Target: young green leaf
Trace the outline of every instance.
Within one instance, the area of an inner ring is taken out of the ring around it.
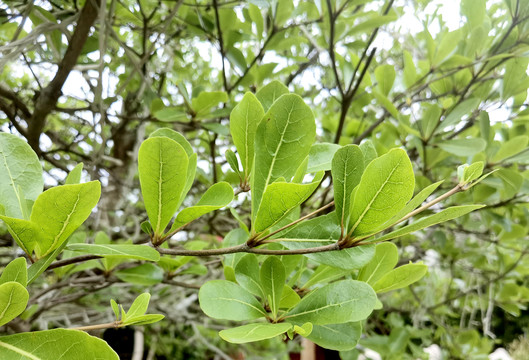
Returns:
[[[261,103],[265,112],[269,109],[276,100],[281,96],[290,93],[288,89],[285,85],[278,81],[274,80],[262,88],[256,93],[256,97]]]
[[[186,179],[189,160],[184,148],[173,140],[165,137],[151,137],[143,142],[139,149],[138,160],[138,166],[141,189],[146,209],[150,222],[153,227],[155,234],[162,234],[171,219],[179,206],[181,197],[186,183]]]
[[[141,325],[145,325],[154,323],[160,321],[165,318],[165,316],[160,314],[147,314],[145,315],[137,316],[125,319],[127,320],[122,323],[122,326]]]
[[[69,172],[69,173],[66,178],[65,183],[66,185],[71,184],[79,184],[81,181],[81,177],[83,168],[83,164],[82,162],[78,164]]]
[[[375,146],[371,140],[366,140],[359,145],[364,157],[364,168],[366,168],[369,163],[378,157],[377,151],[375,147]]]
[[[15,240],[19,246],[23,249],[26,254],[31,255],[37,244],[42,242],[44,237],[39,228],[38,225],[33,222],[27,220],[14,218],[9,217],[0,215],[0,219],[5,223],[9,232]]]
[[[9,281],[0,285],[0,326],[1,326],[9,322],[22,313],[26,308],[29,298],[29,294],[25,287],[18,282],[14,281]]]
[[[116,321],[118,321],[120,320],[119,311],[119,307],[115,300],[111,299],[110,301],[111,305],[111,307],[115,315],[116,319]]]
[[[159,267],[151,263],[146,263],[138,266],[121,270],[116,271],[114,275],[124,282],[129,282],[134,284],[143,285],[153,285],[162,282],[164,274],[163,270]]]
[[[143,293],[136,298],[129,309],[126,314],[126,319],[144,315],[147,311],[151,295],[148,293]]]
[[[266,113],[264,119],[259,125],[256,133],[255,158],[253,174],[251,178],[252,200],[252,215],[255,219],[266,187],[282,176],[288,180],[295,174],[296,170],[308,154],[315,137],[315,123],[314,116],[311,110],[298,95],[288,94],[280,97]]]
[[[353,280],[343,280],[326,285],[311,292],[307,295],[291,310],[286,314],[285,319],[295,324],[301,324],[309,321],[315,325],[338,324],[347,322],[364,320],[369,316],[374,308],[377,298],[375,293],[371,287],[365,283]]]
[[[25,258],[21,257],[13,260],[5,267],[0,277],[0,284],[3,284],[7,282],[13,281],[19,283],[24,287],[28,286],[27,285],[27,264]]]
[[[35,202],[31,216],[31,221],[37,224],[43,236],[36,245],[35,252],[39,259],[47,255],[67,241],[68,237],[87,219],[98,202],[101,194],[101,184],[97,181],[92,181],[87,183],[58,186],[49,189],[41,194]]]
[[[118,258],[132,259],[152,261],[158,261],[160,258],[160,253],[153,248],[145,245],[115,244],[71,244],[67,246],[67,250],[74,251],[106,257],[106,256],[110,256]]]
[[[277,316],[278,309],[286,279],[285,268],[281,261],[276,256],[270,256],[262,264],[260,272],[260,281],[264,294],[274,318]]]
[[[230,131],[235,145],[239,154],[241,160],[244,173],[244,178],[248,178],[252,168],[254,159],[254,152],[255,134],[258,126],[264,115],[263,107],[254,94],[247,92],[241,101],[232,111],[230,115]]]
[[[26,200],[35,200],[42,191],[43,187],[42,167],[36,154],[26,142],[17,136],[4,132],[0,132],[0,204],[4,209],[4,215],[14,218],[24,219],[22,210],[25,206]],[[19,190],[20,188],[24,195],[23,197]]]
[[[282,334],[292,328],[292,325],[288,323],[279,323],[275,324],[267,323],[253,323],[230,329],[220,331],[219,336],[226,341],[238,344],[259,341],[272,338]]]
[[[242,320],[252,320],[264,317],[267,315],[261,304],[257,300],[254,296],[235,283],[224,280],[213,280],[204,284],[199,291],[199,300],[200,306],[204,313],[212,318],[241,321]]]
[[[279,308],[282,309],[290,309],[298,304],[301,299],[297,292],[295,291],[289,286],[285,284],[283,288],[283,290],[281,298],[279,304]]]
[[[361,234],[368,233],[387,221],[400,211],[412,197],[415,183],[413,169],[410,161],[405,151],[401,149],[392,149],[386,154],[372,161],[367,167],[363,174],[354,199],[350,224],[352,224],[350,231],[354,234]]]
[[[196,115],[195,114],[196,118],[202,118],[208,115],[213,107],[217,106],[219,103],[228,101],[228,96],[225,92],[219,91],[213,91],[211,92],[202,92],[196,97],[192,99],[191,106]]]
[[[395,244],[389,242],[385,242],[377,245],[375,249],[375,255],[367,265],[361,269],[358,275],[358,280],[366,282],[370,285],[374,285],[379,279],[394,268],[398,261],[398,250]]]
[[[387,273],[383,276],[374,284],[373,289],[378,293],[382,293],[405,287],[421,279],[426,273],[428,269],[426,265],[418,263],[420,264],[407,264],[394,269]]]
[[[233,151],[229,149],[225,151],[225,157],[232,170],[242,179],[242,176],[240,172],[239,162],[237,157]]]
[[[463,183],[466,184],[470,183],[475,180],[479,178],[482,175],[484,167],[484,163],[483,161],[479,161],[479,162],[474,163],[464,169],[463,178]]]
[[[234,195],[233,188],[226,182],[220,182],[211,186],[202,196],[196,205],[183,209],[177,216],[171,228],[171,231],[175,230],[189,223],[203,215],[228,205],[233,199]]]
[[[334,186],[334,197],[336,212],[339,224],[345,228],[348,228],[351,195],[352,191],[359,184],[364,168],[364,157],[362,151],[358,145],[348,145],[343,147],[335,153],[332,162],[332,175]]]
[[[311,335],[305,336],[310,340],[321,347],[338,351],[347,351],[355,348],[362,334],[362,327],[360,322],[348,322],[341,324],[314,325],[310,334]]]
[[[245,289],[254,295],[259,297],[265,299],[262,286],[261,287],[260,277],[259,262],[257,256],[253,254],[246,254],[239,260],[235,267],[235,278],[237,282]]]
[[[119,360],[118,356],[106,342],[98,338],[91,336],[84,332],[76,330],[58,329],[24,333],[0,337],[0,359],[21,359],[42,360],[53,359],[100,360]]]

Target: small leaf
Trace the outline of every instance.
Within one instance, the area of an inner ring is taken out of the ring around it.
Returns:
[[[445,119],[441,123],[441,127],[438,129],[441,130],[449,126],[454,125],[460,122],[463,116],[471,114],[478,106],[481,102],[481,99],[477,98],[471,98],[462,102],[456,106],[446,115]]]
[[[474,163],[464,169],[463,178],[463,182],[466,184],[470,183],[475,180],[479,178],[482,175],[484,167],[484,162],[480,161],[475,163]]]
[[[206,315],[216,319],[236,320],[236,321],[257,319],[266,316],[266,312],[254,296],[235,283],[224,280],[213,280],[204,284],[199,291],[199,298],[200,306]]]
[[[27,266],[26,259],[22,257],[11,261],[4,269],[0,277],[0,284],[4,284],[4,283],[13,281],[19,283],[24,287],[28,286],[27,285]]]
[[[257,256],[253,254],[246,254],[240,259],[235,267],[235,278],[237,282],[245,289],[254,295],[259,297],[265,299],[264,293],[261,285],[260,278],[259,262]]]
[[[310,335],[313,329],[313,324],[309,322],[306,323],[301,326],[301,327],[297,325],[294,325],[294,332],[297,333],[302,336],[306,337]]]
[[[119,316],[119,309],[118,305],[115,300],[111,299],[110,301],[111,305],[111,307],[115,315],[116,319],[116,321],[119,321],[120,317]]]
[[[149,235],[151,235],[153,234],[153,230],[151,225],[149,221],[147,220],[143,222],[142,222],[140,226],[141,230],[145,233]]]
[[[276,80],[274,80],[259,90],[256,94],[257,98],[261,103],[265,112],[269,109],[272,105],[281,95],[288,94],[289,92],[288,88],[280,82]]]
[[[105,245],[107,244],[71,244],[67,246],[68,250],[106,257],[107,256],[111,256],[116,258],[135,259],[139,260],[156,261],[160,260],[160,253],[150,246],[142,245],[116,244]]]
[[[83,164],[82,162],[78,164],[69,172],[69,173],[67,177],[66,176],[65,184],[79,184],[81,181],[81,177],[83,168]]]
[[[280,260],[274,256],[270,256],[262,264],[260,272],[260,281],[265,297],[267,300],[272,313],[275,319],[277,315],[282,294],[286,279],[285,268]]]
[[[0,215],[0,219],[5,223],[9,232],[17,243],[24,251],[26,254],[31,255],[37,244],[43,242],[43,236],[37,224],[33,222],[27,220],[14,218],[9,217]]]
[[[155,265],[150,263],[146,263],[138,266],[117,271],[114,274],[122,281],[140,285],[153,285],[162,282],[163,280],[164,273],[162,269]]]
[[[358,275],[358,280],[366,282],[370,285],[374,285],[377,281],[396,266],[398,261],[398,250],[395,244],[389,242],[385,242],[377,245],[375,249],[375,255],[371,261],[363,268],[360,271]]]
[[[232,170],[241,177],[239,163],[238,159],[234,152],[232,150],[228,149],[225,153],[225,157]]]
[[[143,293],[136,298],[129,309],[126,314],[127,319],[130,318],[139,316],[143,315],[147,312],[150,299],[151,295],[148,293]]]
[[[186,112],[182,108],[178,107],[164,107],[156,111],[153,114],[155,118],[163,122],[186,122],[186,123],[190,121]]]
[[[220,331],[219,336],[226,341],[238,344],[259,341],[272,338],[282,334],[292,328],[292,325],[288,323],[279,323],[275,324],[265,323],[255,323]]]
[[[29,295],[25,287],[18,282],[10,281],[0,285],[0,326],[1,326],[9,322],[22,313],[26,308],[29,299]]]
[[[160,314],[145,314],[147,315],[136,316],[131,318],[127,318],[126,321],[123,322],[122,326],[141,325],[145,325],[154,323],[160,321],[165,318],[165,316]]]
[[[421,279],[426,273],[428,269],[427,265],[419,264],[406,264],[390,271],[382,277],[374,284],[373,289],[378,293],[382,293],[401,288],[408,286],[413,283]]]
[[[281,298],[279,304],[279,308],[282,309],[289,309],[297,305],[301,299],[297,292],[295,291],[289,286],[285,284],[283,288],[283,290]]]

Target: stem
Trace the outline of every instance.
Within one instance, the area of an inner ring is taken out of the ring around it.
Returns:
[[[240,245],[231,247],[218,249],[196,250],[174,249],[168,249],[158,248],[157,250],[162,254],[184,256],[207,256],[222,255],[236,253],[249,253],[265,255],[290,255],[307,254],[330,251],[340,250],[340,247],[338,243],[333,243],[329,245],[322,246],[302,249],[286,250],[274,250],[258,248],[252,248],[245,243]]]
[[[113,321],[115,322],[93,325],[85,326],[69,328],[70,330],[74,330],[87,331],[104,329],[113,328],[119,328],[123,325],[121,321]]]

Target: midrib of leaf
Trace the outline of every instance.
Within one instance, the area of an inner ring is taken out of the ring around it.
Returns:
[[[274,270],[272,265],[271,268],[271,276],[272,294],[272,300],[273,304],[271,304],[271,306],[275,316],[277,311],[276,306],[276,300],[275,287],[274,274]]]
[[[248,175],[249,167],[249,160],[248,141],[248,133],[249,123],[248,119],[249,113],[249,103],[246,110],[245,127],[245,165],[244,169],[245,175],[246,177]]]
[[[17,244],[23,249],[26,254],[30,254],[30,253],[20,237],[15,231],[13,231],[12,227],[8,224],[4,222],[8,228],[9,229],[11,230],[10,234],[12,234],[15,238],[17,241],[18,239]]]
[[[353,233],[354,231],[360,223],[363,218],[367,212],[371,207],[373,203],[378,197],[383,189],[385,187],[389,180],[400,164],[401,160],[399,160],[399,161],[392,170],[384,182],[377,191],[376,193],[366,207],[350,231],[350,233]]]
[[[16,288],[12,287],[9,297],[9,299],[5,307],[0,315],[0,320],[4,318],[4,316],[8,309],[11,304],[14,291],[14,289]]]
[[[22,203],[20,198],[20,194],[19,194],[15,185],[15,182],[13,178],[9,167],[7,163],[7,157],[4,153],[3,148],[0,148],[0,154],[2,154],[3,159],[5,168],[6,168],[8,175],[11,181],[11,184],[12,186],[18,201],[21,212],[22,214]]]
[[[9,344],[0,341],[0,346],[17,353],[28,358],[32,360],[43,360],[42,358],[34,356],[34,355],[19,348]]]
[[[160,162],[159,172],[158,189],[158,215],[157,224],[155,232],[158,233],[160,229],[159,228],[161,223],[162,205],[162,183],[163,165],[164,163],[162,157],[162,152],[161,145],[159,145],[159,157],[161,161]]]
[[[291,315],[285,316],[285,318],[290,318],[308,314],[315,312],[319,312],[319,311],[327,309],[327,308],[340,307],[351,302],[355,302],[360,299],[352,299],[339,303],[331,304],[320,307],[316,309],[309,310],[299,313]]]
[[[345,200],[346,196],[347,168],[348,163],[345,161],[344,173],[343,186],[343,191],[342,206],[342,210],[341,225],[344,226],[344,220],[346,205],[345,207],[346,202]]]
[[[266,313],[265,313],[260,309],[249,303],[233,298],[218,297],[214,299],[221,300],[232,301],[240,303],[248,306],[256,310],[260,313],[266,316]]]
[[[370,283],[369,282],[373,276],[380,267],[385,258],[386,258],[387,254],[384,254],[384,255],[380,261],[379,261],[374,269],[371,273],[369,277],[365,280],[366,283]]]
[[[51,246],[50,249],[52,249],[55,247],[59,240],[61,236],[64,232],[69,223],[70,218],[71,216],[75,211],[80,199],[80,195],[78,192],[77,197],[77,199],[74,204],[72,209],[68,215],[67,216],[66,220],[64,221],[62,229],[60,231],[55,237],[54,241]]]

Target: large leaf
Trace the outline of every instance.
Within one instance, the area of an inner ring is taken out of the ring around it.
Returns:
[[[412,197],[415,183],[413,169],[410,161],[405,151],[401,149],[392,149],[386,154],[372,161],[367,167],[363,174],[354,198],[350,224],[352,224],[351,230],[354,235],[368,233],[387,221],[400,211]]]
[[[35,250],[37,257],[40,258],[50,253],[62,245],[75,230],[87,219],[98,202],[101,194],[101,186],[99,181],[92,181],[87,183],[70,185],[57,186],[49,189],[41,194],[35,202],[31,216],[31,221],[37,224],[40,229],[42,237],[36,245]]]
[[[235,320],[239,321],[244,320],[252,320],[266,316],[266,312],[254,296],[235,283],[224,280],[212,280],[203,285],[199,292],[199,299],[200,305],[205,314],[211,317],[218,319]]]
[[[239,260],[235,267],[235,278],[238,283],[245,289],[254,295],[259,297],[265,299],[260,279],[260,275],[259,262],[257,256],[253,254],[246,254]]]
[[[187,224],[203,215],[228,205],[233,199],[234,195],[233,188],[227,182],[220,182],[211,186],[202,196],[196,205],[183,209],[177,216],[170,230],[175,230],[184,225]]]
[[[258,127],[256,134],[256,144],[255,148],[256,154],[251,186],[252,192],[252,217],[256,216],[266,187],[282,176],[288,181],[295,174],[296,170],[308,154],[315,137],[315,123],[314,116],[311,110],[298,95],[288,94],[280,97],[266,113],[264,119]]]
[[[148,217],[155,233],[161,235],[179,206],[181,197],[186,183],[186,179],[189,160],[184,148],[172,139],[164,137],[153,137],[144,141],[139,149],[138,160],[138,166],[141,189]]]
[[[318,345],[327,349],[330,349],[338,351],[347,351],[355,348],[362,334],[362,327],[360,322],[348,322],[341,324],[314,325],[310,334],[307,338]]]
[[[25,287],[18,282],[14,281],[9,281],[0,285],[0,326],[1,326],[9,322],[22,313],[26,308],[29,297],[29,295]]]
[[[0,358],[5,359],[34,360],[67,360],[71,359],[82,360],[119,360],[118,356],[106,342],[98,338],[93,337],[82,331],[61,329],[56,329],[44,331],[30,332],[0,337]]]
[[[300,249],[328,245],[338,241],[341,231],[340,227],[336,221],[336,214],[333,212],[329,214],[305,221],[281,236],[285,240],[280,243],[289,249]],[[373,257],[375,250],[374,246],[362,246],[327,252],[307,254],[306,256],[316,262],[323,264],[344,269],[357,269],[363,267]]]
[[[379,279],[394,268],[398,261],[398,250],[395,244],[388,242],[376,245],[375,255],[367,265],[361,269],[358,275],[358,280],[366,282],[370,285],[374,285]]]
[[[346,228],[348,227],[350,207],[351,198],[351,194],[360,181],[364,168],[364,158],[363,153],[359,146],[355,145],[348,145],[343,147],[335,153],[332,162],[332,172],[335,207],[339,223]]]
[[[291,310],[286,314],[285,319],[290,322],[297,324],[302,324],[306,322],[310,322],[316,325],[336,324],[364,320],[370,315],[374,308],[377,300],[376,294],[372,288],[364,282],[352,280],[344,280],[326,285],[311,292],[307,295]]]
[[[0,284],[4,284],[4,283],[13,281],[19,283],[24,287],[28,286],[27,285],[27,264],[25,258],[21,257],[11,261],[4,269],[0,277]]]
[[[279,304],[282,297],[282,294],[286,278],[284,265],[276,256],[270,256],[262,264],[260,272],[260,282],[266,299],[272,313],[275,317],[279,308]]]
[[[27,210],[26,200],[35,200],[42,191],[43,187],[42,167],[36,154],[26,142],[17,136],[8,133],[0,132],[0,205],[4,208],[5,216],[16,218],[23,218],[28,219],[30,215]]]
[[[254,156],[254,150],[255,134],[259,123],[262,119],[264,115],[263,107],[254,94],[247,92],[239,103],[232,111],[230,115],[230,130],[233,140],[233,142],[236,147],[240,157],[245,176],[247,178],[253,166]]]
[[[116,258],[135,259],[139,260],[156,261],[160,260],[160,253],[150,246],[141,245],[119,244],[71,244],[67,246],[67,250],[75,251],[93,255],[106,256],[111,256]]]
[[[257,99],[261,102],[265,113],[279,97],[285,94],[288,94],[289,92],[288,88],[280,82],[276,80],[274,80],[259,90],[256,94]]]
[[[426,274],[428,267],[423,264],[407,264],[392,270],[383,276],[374,284],[373,289],[378,293],[382,293],[401,288],[405,287],[419,280]]]
[[[49,266],[57,257],[63,250],[67,243],[65,242],[52,252],[37,261],[28,268],[28,284],[30,284],[40,276]]]
[[[278,182],[273,183],[267,186],[263,195],[262,201],[255,220],[254,231],[259,233],[268,229],[282,220],[293,210],[307,199],[317,188],[323,177],[324,173],[320,171],[315,177],[311,183],[305,184]]]
[[[254,323],[252,324],[244,325],[239,327],[223,330],[219,332],[219,336],[226,341],[238,344],[264,340],[275,337],[288,331],[293,326],[288,323],[279,323],[275,324],[265,323]]]

